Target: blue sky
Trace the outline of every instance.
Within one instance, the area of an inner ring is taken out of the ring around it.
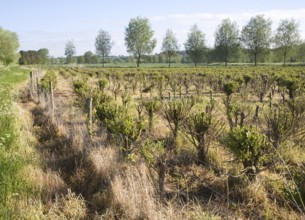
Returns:
[[[64,51],[65,43],[71,39],[74,41],[78,56],[89,50],[95,52],[94,44],[96,35],[101,28],[109,32],[115,44],[111,52],[114,55],[127,55],[126,48],[124,42],[124,31],[130,19],[139,16],[148,18],[155,33],[158,43],[154,52],[159,52],[166,29],[171,28],[175,33],[178,39],[181,50],[186,39],[188,31],[193,24],[197,24],[206,35],[207,44],[213,47],[215,29],[221,20],[228,17],[236,21],[240,29],[244,26],[251,17],[261,13],[272,19],[274,29],[281,19],[294,17],[299,22],[302,38],[305,38],[305,4],[304,0],[218,0],[155,0],[151,1],[121,0],[88,0],[84,1],[78,0],[29,0],[25,1],[19,0],[10,0],[1,2],[0,15],[0,24],[3,28],[8,29],[17,33],[19,37],[20,45],[21,50],[48,48],[52,56],[64,56]]]

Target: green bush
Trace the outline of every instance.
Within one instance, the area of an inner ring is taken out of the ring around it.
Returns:
[[[270,145],[268,141],[266,136],[258,132],[251,128],[244,127],[240,128],[239,127],[231,129],[226,138],[222,141],[224,145],[230,149],[242,163],[245,170],[246,175],[248,176],[250,180],[253,180],[256,175],[260,170],[260,168],[268,159],[270,151]]]
[[[55,73],[56,72],[50,71],[48,71],[41,80],[40,82],[41,86],[44,90],[49,91],[50,89],[50,81],[52,81],[53,87],[53,89],[56,88],[57,84],[57,77]]]
[[[232,95],[233,93],[237,92],[238,87],[238,83],[237,83],[233,81],[230,81],[223,84],[223,92],[228,96]]]

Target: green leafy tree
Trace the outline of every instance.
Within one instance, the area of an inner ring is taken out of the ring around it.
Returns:
[[[175,55],[178,49],[179,49],[176,36],[175,35],[171,29],[167,29],[166,34],[163,40],[162,47],[162,51],[167,54],[168,64],[170,68],[171,61],[171,57]]]
[[[145,100],[143,104],[146,111],[148,115],[149,125],[149,131],[151,132],[153,128],[153,125],[154,115],[161,110],[162,106],[162,103],[160,101],[156,100],[147,100],[146,102]]]
[[[241,34],[241,40],[242,42],[249,51],[253,54],[255,66],[257,65],[257,57],[264,52],[265,49],[268,49],[271,42],[271,33],[272,35],[271,25],[272,23],[270,19],[265,19],[263,15],[257,15],[256,17],[252,17],[246,26],[243,27]]]
[[[305,61],[305,41],[301,42],[297,47],[296,52],[299,62],[300,62],[304,63]]]
[[[166,106],[165,107],[164,113],[164,117],[167,121],[172,132],[172,138],[173,142],[172,147],[176,149],[177,143],[178,132],[181,126],[181,125],[186,119],[188,115],[195,103],[193,99],[191,100],[181,99],[183,100],[176,100],[168,102]]]
[[[14,62],[17,58],[18,55],[17,50],[19,47],[19,42],[17,34],[13,32],[3,29],[0,26],[0,62],[4,63],[3,64],[7,65]]]
[[[72,58],[76,53],[76,49],[73,41],[71,40],[70,40],[66,43],[65,47],[66,63],[70,63],[72,62]]]
[[[198,65],[196,64],[202,61],[205,54],[206,49],[205,42],[205,34],[200,30],[199,30],[197,25],[193,25],[195,26],[192,26],[189,33],[188,32],[188,36],[187,40],[184,45],[185,47],[186,52],[190,57],[194,63],[196,67]]]
[[[128,26],[125,30],[125,44],[127,48],[127,51],[135,56],[137,60],[137,67],[139,67],[141,56],[152,53],[152,52],[155,47],[157,42],[155,38],[153,38],[153,33],[154,33],[151,29],[151,27],[147,18],[145,18],[137,17],[130,20]]]
[[[182,126],[182,130],[185,132],[186,136],[190,141],[197,149],[197,160],[199,163],[206,164],[208,163],[208,154],[209,146],[211,141],[219,136],[224,128],[224,124],[213,115],[213,111],[215,106],[215,99],[213,98],[211,92],[210,97],[210,102],[206,107],[206,111],[204,112],[195,113],[189,116],[189,117]]]
[[[284,66],[286,63],[286,57],[290,50],[300,42],[300,33],[298,27],[299,26],[297,22],[293,19],[285,19],[280,22],[280,23],[276,31],[274,38],[275,45],[283,52]]]
[[[223,100],[226,109],[226,113],[230,128],[231,129],[232,129],[234,125],[233,122],[233,111],[232,98],[232,94],[236,92],[238,88],[238,84],[234,81],[229,81],[225,83],[224,82],[222,89],[226,96]]]
[[[132,145],[139,137],[144,127],[142,123],[137,121],[130,116],[126,113],[124,114],[115,114],[113,118],[105,120],[107,126],[110,130],[110,131],[116,135],[121,138],[123,145],[121,149],[124,156],[126,158],[131,154],[133,149]]]
[[[245,170],[245,174],[247,175],[250,180],[254,180],[256,176],[260,171],[260,167],[264,165],[270,152],[270,145],[267,140],[266,136],[258,132],[253,129],[244,127],[240,128],[238,127],[231,130],[230,131],[227,136],[223,141],[224,145],[230,149],[242,163]]]
[[[109,33],[101,29],[99,32],[97,37],[96,38],[95,44],[97,55],[98,53],[101,57],[102,55],[103,68],[104,66],[105,60],[105,56],[108,56],[110,53],[113,43],[111,40],[111,37]]]
[[[86,64],[92,64],[93,63],[93,59],[94,55],[93,53],[94,52],[88,51],[84,53],[84,60]]]
[[[215,52],[217,53],[218,57],[225,61],[225,65],[226,67],[230,58],[238,53],[238,48],[239,44],[238,43],[239,31],[236,22],[233,22],[229,19],[224,19],[221,24],[217,27],[215,34]]]
[[[44,48],[43,48],[36,51],[32,50],[26,51],[20,51],[20,57],[18,63],[21,65],[41,64],[45,64],[48,62],[49,58],[49,53],[48,49]]]

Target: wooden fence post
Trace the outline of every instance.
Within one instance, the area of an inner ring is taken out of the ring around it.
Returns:
[[[93,103],[93,99],[91,96],[89,103],[89,126],[91,131],[92,125],[92,117],[93,119],[92,113]]]
[[[33,98],[33,73],[31,70],[30,75],[30,96],[32,100]]]
[[[40,90],[39,86],[39,82],[38,77],[36,77],[36,81],[37,95],[37,100],[39,104],[40,102],[40,91],[38,90]]]
[[[52,82],[51,80],[49,86],[50,84],[50,97],[51,107],[52,115],[52,119],[54,119],[54,112],[55,108],[54,101],[53,86]]]

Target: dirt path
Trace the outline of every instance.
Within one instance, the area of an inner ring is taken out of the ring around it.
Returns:
[[[69,191],[77,195],[81,195],[85,200],[92,195],[86,186],[91,178],[84,178],[82,171],[85,167],[87,150],[89,139],[87,128],[87,120],[82,110],[75,105],[76,96],[73,91],[71,83],[66,79],[58,74],[58,83],[54,91],[55,111],[55,119],[51,120],[50,112],[48,109],[48,99],[41,95],[40,104],[32,100],[30,94],[28,87],[26,87],[21,98],[21,105],[26,111],[31,112],[33,120],[34,134],[38,141],[36,148],[38,150],[43,166],[44,172],[53,174],[60,177],[63,183],[58,188],[50,186],[54,190],[49,197],[54,203],[60,197],[64,197]],[[89,213],[93,212],[90,207],[86,207]]]

